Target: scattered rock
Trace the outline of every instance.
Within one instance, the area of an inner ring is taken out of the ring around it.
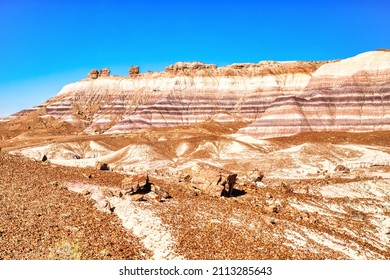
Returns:
[[[350,171],[350,169],[349,168],[344,166],[345,165],[337,165],[334,170],[336,172],[349,173]]]
[[[276,223],[275,219],[272,217],[265,217],[264,219],[266,223],[270,224],[275,225]]]
[[[151,188],[151,191],[155,193],[163,199],[171,198],[171,195],[166,191],[162,189],[162,188],[158,186],[153,184]]]
[[[60,185],[61,184],[57,181],[52,181],[54,182],[50,182],[51,185],[55,187],[59,187]]]
[[[112,192],[113,196],[120,198],[124,195],[122,194],[121,190],[115,190],[113,191]]]
[[[145,199],[143,194],[134,194],[130,196],[130,199],[134,201],[146,201],[146,199]]]
[[[104,208],[110,212],[111,213],[113,213],[115,209],[115,207],[111,205],[112,204],[108,201],[106,201],[106,203],[104,207]]]
[[[309,220],[310,223],[316,223],[314,224],[318,223],[318,219],[314,216],[310,215]]]
[[[105,197],[113,197],[114,195],[112,191],[108,189],[104,189],[103,188],[102,193]]]
[[[82,174],[85,178],[90,179],[93,177],[92,174],[88,174],[88,175],[84,173]]]
[[[247,176],[247,180],[252,183],[255,182],[255,183],[260,182],[261,182],[264,177],[264,175],[263,171],[257,170],[259,169],[255,169],[255,170],[248,172],[246,178]]]
[[[279,213],[280,209],[280,206],[275,204],[268,206],[264,206],[263,208],[265,212],[270,213]]]
[[[87,195],[91,194],[90,193],[90,191],[86,189],[82,191],[81,194],[86,196]]]
[[[267,187],[267,185],[260,181],[257,181],[255,182],[257,187],[262,187],[263,188]]]
[[[236,183],[237,175],[238,174],[231,174],[227,176],[226,181],[221,184],[225,187],[224,188],[222,192],[223,197],[224,196],[231,197],[233,192],[233,188]]]
[[[285,182],[282,182],[280,185],[280,186],[285,192],[286,193],[293,193],[294,191],[292,187]]]
[[[228,197],[232,196],[233,191],[235,183],[237,178],[237,174],[232,174],[228,171],[211,166],[203,163],[199,163],[192,167],[187,178],[190,176],[190,186],[201,191],[203,193],[215,197],[227,196]]]
[[[183,179],[184,182],[190,182],[191,180],[191,176],[190,175],[186,175]]]
[[[129,176],[122,180],[122,188],[126,190],[125,193],[127,195],[132,195],[137,193],[141,193],[145,194],[151,190],[151,185],[149,181],[149,176],[147,175],[131,175],[133,176]]]
[[[110,170],[110,169],[107,163],[97,162],[96,161],[95,168],[103,171],[107,171]]]

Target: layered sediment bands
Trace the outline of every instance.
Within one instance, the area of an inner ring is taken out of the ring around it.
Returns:
[[[96,78],[90,78],[65,86],[57,96],[38,107],[42,114],[52,116],[71,123],[78,123],[86,133],[102,132],[111,133],[129,132],[135,129],[189,125],[210,120],[221,122],[244,121],[249,125],[239,130],[238,134],[247,134],[260,138],[292,135],[300,132],[317,131],[365,131],[390,129],[390,52],[375,51],[361,54],[355,57],[339,61],[313,62],[261,62],[257,64],[235,64],[223,67],[196,62],[190,63],[179,63],[169,66],[162,72],[140,74],[124,77],[102,75]],[[29,114],[26,110],[22,115]]]
[[[274,99],[280,96],[297,95],[308,83],[311,76],[306,73],[284,73],[277,76],[270,75],[249,77],[245,76],[202,76],[186,75],[170,77],[170,73],[163,72],[158,75],[145,74],[134,78],[127,77],[123,78],[112,77],[108,78],[88,79],[67,86],[55,97],[47,101],[44,105],[47,114],[62,118],[72,115],[82,118],[90,123],[85,132],[93,132],[100,129],[109,132],[122,132],[152,126],[161,127],[193,124],[216,118],[221,122],[239,120],[253,121],[269,107]]]
[[[353,131],[358,132],[390,129],[390,52],[377,51],[362,54],[355,57],[338,62],[323,65],[315,72],[307,85],[298,96],[281,97],[274,100],[271,106],[249,126],[240,130],[238,134],[250,134],[262,138],[292,135],[300,132],[319,131]]]

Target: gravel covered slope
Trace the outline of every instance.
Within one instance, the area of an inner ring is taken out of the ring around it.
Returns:
[[[97,210],[92,201],[81,195],[69,191],[61,186],[64,181],[88,181],[96,183],[114,184],[122,179],[122,176],[111,173],[107,174],[90,169],[81,169],[62,167],[47,164],[20,157],[11,156],[0,151],[0,259],[141,259],[148,258],[149,252],[140,244],[139,240],[123,228],[116,215],[111,215]],[[92,175],[92,179],[86,179],[85,174]]]

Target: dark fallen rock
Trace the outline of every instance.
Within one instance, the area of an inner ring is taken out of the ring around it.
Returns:
[[[226,178],[225,182],[222,183],[222,184],[224,187],[222,194],[222,196],[231,197],[233,193],[233,189],[235,184],[236,184],[237,174],[229,174]]]
[[[100,162],[96,162],[95,167],[95,168],[103,171],[106,171],[110,170],[110,169],[107,163]]]
[[[48,159],[46,155],[43,155],[42,159],[41,160],[42,162],[46,162]]]
[[[112,204],[108,201],[106,201],[106,203],[104,207],[104,208],[110,212],[111,213],[113,213],[115,209],[115,207],[111,205]]]
[[[183,179],[183,181],[188,183],[189,182],[190,182],[192,178],[191,177],[190,175],[186,175]]]

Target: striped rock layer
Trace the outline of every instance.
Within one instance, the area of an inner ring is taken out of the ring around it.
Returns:
[[[238,134],[249,135],[259,138],[266,138],[291,135],[301,132],[316,131],[369,131],[390,129],[390,51],[372,51],[339,61],[313,62],[261,62],[257,64],[235,64],[223,67],[198,63],[179,63],[169,66],[163,72],[139,74],[133,77],[100,77],[96,79],[88,78],[66,86],[55,96],[36,108],[43,109],[44,114],[82,125],[86,133],[102,132],[109,133],[129,132],[138,129],[153,127],[184,126],[211,120],[222,122],[245,121],[248,125],[239,130]]]

